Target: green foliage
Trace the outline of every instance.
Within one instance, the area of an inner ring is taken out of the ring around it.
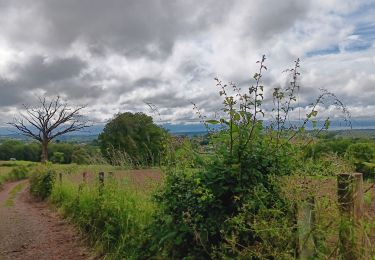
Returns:
[[[72,163],[75,163],[80,165],[83,164],[88,164],[92,163],[92,158],[95,158],[99,156],[100,155],[100,151],[96,150],[98,149],[91,146],[87,146],[85,147],[78,147],[73,151],[71,159]]]
[[[21,166],[14,167],[8,174],[7,180],[12,181],[21,180],[27,178],[31,170],[33,169],[28,166],[24,165],[19,165]]]
[[[354,172],[354,167],[349,163],[341,157],[334,153],[325,153],[324,156],[322,155],[315,159],[313,158],[300,158],[298,161],[299,166],[297,168],[296,173],[300,175],[315,176],[335,176],[340,173],[347,172]]]
[[[48,153],[52,155],[50,159],[52,162],[57,163],[68,164],[73,163],[84,164],[88,164],[92,163],[89,157],[94,157],[101,153],[96,146],[88,144],[84,145],[72,143],[64,142],[56,142],[54,143],[50,143],[48,147]],[[41,146],[39,143],[33,142],[30,143],[13,140],[6,140],[0,144],[0,160],[9,160],[10,158],[14,158],[17,160],[22,160],[36,162],[40,161],[41,150]]]
[[[175,164],[180,168],[197,168],[201,167],[204,163],[204,161],[200,155],[199,157],[199,155],[193,147],[191,142],[189,139],[185,139],[182,144],[175,152]]]
[[[13,188],[9,193],[9,195],[7,199],[4,204],[4,206],[8,207],[12,207],[14,204],[14,198],[16,197],[17,193],[23,189],[25,183],[20,183],[13,187]]]
[[[70,218],[84,233],[88,235],[92,243],[96,245],[100,252],[104,253],[106,259],[138,259],[140,254],[140,245],[145,238],[143,231],[145,227],[149,225],[154,207],[148,195],[144,192],[135,190],[125,179],[121,182],[107,179],[100,194],[98,185],[84,185],[79,188],[77,184],[64,180],[62,184],[55,185],[51,195],[51,201],[59,206],[64,214]]]
[[[350,145],[347,150],[345,154],[345,157],[355,165],[362,162],[370,162],[374,160],[375,158],[375,144],[373,143],[355,143],[351,145]]]
[[[349,146],[355,142],[355,140],[349,139],[334,139],[330,140],[324,139],[323,140],[319,140],[317,143],[307,147],[305,154],[306,157],[311,157],[315,159],[319,159],[327,154],[334,153],[332,154],[336,154],[339,156],[344,156]]]
[[[271,190],[261,186],[255,187],[252,195],[245,198],[241,207],[235,215],[229,216],[225,223],[225,231],[222,235],[225,242],[220,245],[214,252],[214,258],[219,259],[227,258],[250,259],[292,259],[295,253],[294,249],[295,235],[293,227],[294,216],[293,205],[288,203],[286,199],[280,199],[280,191],[277,184],[273,186],[278,190]],[[277,179],[269,178],[269,182],[280,181]]]
[[[15,181],[24,179],[28,178],[30,172],[32,171],[34,164],[33,164],[29,162],[17,161],[13,161],[15,162],[2,162],[0,165],[0,187],[4,182],[11,181]]]
[[[371,162],[374,162],[375,158],[375,145],[374,140],[362,138],[334,138],[334,135],[330,136],[325,135],[324,138],[320,138],[316,143],[306,148],[304,155],[307,163],[306,166],[311,166],[309,169],[313,171],[317,170],[321,176],[321,169],[326,169],[323,171],[325,175],[333,175],[329,173],[336,173],[341,172],[356,171],[363,173],[365,178],[375,178],[374,169]],[[341,166],[346,165],[347,169],[343,170]],[[332,168],[332,162],[336,162],[334,166]],[[349,170],[348,164],[352,165]],[[335,170],[335,167],[339,169],[339,171]],[[338,164],[337,161],[341,161]]]
[[[154,165],[159,163],[162,152],[164,138],[166,134],[164,130],[155,124],[153,122],[152,117],[146,115],[142,113],[135,113],[125,112],[127,113],[117,114],[111,121],[107,123],[103,131],[99,136],[99,140],[102,153],[110,160],[111,155],[113,150],[118,150],[126,153],[134,165]]]
[[[41,165],[35,168],[30,175],[30,192],[36,197],[41,199],[45,199],[49,197],[52,191],[56,176],[56,173],[54,169],[48,164],[44,165]]]
[[[345,158],[351,163],[355,166],[355,170],[364,174],[364,178],[375,178],[375,174],[374,176],[375,171],[372,162],[375,162],[375,144],[372,140],[367,142],[359,142],[351,144],[348,148],[345,154]]]
[[[293,158],[286,156],[294,153],[290,146],[285,146],[281,149],[277,149],[268,138],[258,138],[245,152],[242,163],[242,169],[239,173],[239,163],[227,165],[225,160],[229,160],[228,150],[222,148],[222,153],[218,153],[216,159],[212,161],[203,170],[189,170],[185,169],[168,172],[165,184],[156,197],[159,210],[156,218],[155,229],[151,239],[150,247],[155,249],[162,257],[179,259],[185,257],[198,258],[212,256],[218,247],[225,247],[226,237],[236,232],[237,245],[249,246],[255,243],[258,239],[249,219],[244,218],[243,227],[247,232],[242,232],[233,226],[227,224],[233,220],[242,218],[239,214],[245,206],[252,214],[257,215],[260,209],[260,205],[266,205],[270,208],[276,207],[281,216],[287,216],[289,211],[285,202],[279,195],[277,186],[270,180],[275,176],[289,175],[293,168]],[[258,189],[264,190],[265,195],[268,191],[269,196],[259,199]],[[228,256],[234,256],[232,251],[227,251]],[[220,133],[217,139],[225,139],[226,133],[223,138]],[[263,137],[259,131],[258,137]]]
[[[15,158],[18,160],[34,161],[35,162],[40,161],[41,148],[39,144],[34,142],[26,144],[20,141],[12,140],[8,140],[3,142],[0,144],[0,160],[8,160],[11,158]]]
[[[358,163],[356,167],[357,171],[358,171],[364,174],[364,178],[373,179],[375,179],[375,163],[361,162],[362,163]]]
[[[59,163],[60,164],[64,162],[64,153],[59,152],[55,152],[52,154],[51,161],[51,162],[55,163]]]
[[[205,161],[198,169],[190,170],[184,165],[174,165],[168,169],[164,185],[155,197],[158,207],[154,222],[149,229],[149,243],[144,246],[152,249],[144,258],[150,258],[155,255],[160,258],[175,259],[232,258],[251,258],[257,256],[248,250],[258,245],[268,245],[269,241],[279,240],[279,243],[273,243],[274,248],[263,252],[263,256],[272,258],[280,255],[273,252],[293,252],[290,233],[266,232],[259,231],[266,225],[257,225],[256,220],[261,220],[265,223],[274,223],[275,228],[290,227],[292,223],[292,209],[282,194],[277,178],[290,175],[296,170],[297,149],[286,138],[290,136],[278,111],[277,129],[265,130],[258,118],[263,115],[262,105],[263,101],[263,87],[260,82],[262,75],[262,71],[266,69],[263,56],[259,72],[254,75],[255,85],[250,87],[247,93],[243,94],[234,84],[224,85],[217,79],[217,85],[221,88],[220,95],[224,98],[221,118],[204,121],[208,125],[222,125],[222,130],[211,134],[210,138],[213,151],[210,161]],[[278,89],[276,95],[287,113],[289,103],[284,98],[294,99],[293,88],[283,91]],[[190,163],[195,162],[191,147],[184,143],[183,149],[190,152],[175,155]],[[235,92],[235,96],[229,95],[229,86]],[[196,107],[199,117],[204,118]]]

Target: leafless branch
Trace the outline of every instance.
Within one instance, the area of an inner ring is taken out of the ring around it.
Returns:
[[[16,128],[21,134],[34,139],[42,143],[44,159],[47,159],[47,144],[53,139],[64,134],[81,130],[90,126],[89,122],[80,115],[81,111],[87,106],[82,106],[72,107],[68,105],[68,103],[62,101],[59,95],[52,99],[48,99],[45,97],[39,97],[39,104],[36,108],[28,105],[23,105],[25,111],[17,118],[14,118],[13,122],[7,123]]]

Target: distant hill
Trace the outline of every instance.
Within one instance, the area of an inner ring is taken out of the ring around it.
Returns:
[[[58,140],[63,141],[85,142],[89,142],[96,139],[98,135],[102,132],[104,128],[104,124],[98,124],[92,126],[88,128],[84,131],[69,133],[65,135],[58,138]],[[200,124],[166,124],[160,125],[164,128],[168,130],[171,134],[176,135],[198,136],[203,135],[207,133],[206,129],[204,125],[199,123]],[[355,134],[357,136],[375,136],[375,120],[352,119],[352,129],[351,133]],[[27,140],[28,138],[23,136],[18,133],[14,132],[11,128],[7,127],[0,127],[0,139],[10,139],[8,138],[23,140]],[[331,124],[330,131],[349,130],[348,126],[344,122],[340,121],[332,121]],[[324,123],[319,121],[318,126],[320,126]],[[308,130],[312,125],[307,125]],[[349,133],[344,134],[348,135]]]

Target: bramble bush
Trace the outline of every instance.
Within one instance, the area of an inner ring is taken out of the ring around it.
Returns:
[[[7,179],[11,181],[21,180],[27,178],[28,175],[31,169],[29,166],[25,165],[19,165],[21,166],[14,167],[8,174]]]
[[[311,112],[306,115],[306,119],[298,126],[290,124],[288,115],[297,99],[299,68],[299,60],[296,59],[294,68],[289,70],[292,78],[290,85],[284,88],[275,88],[273,92],[274,108],[271,113],[272,121],[268,127],[264,127],[261,119],[265,117],[265,112],[262,107],[264,96],[264,88],[261,82],[265,69],[265,55],[259,62],[259,71],[253,76],[254,84],[244,91],[233,83],[224,84],[219,79],[215,79],[220,90],[219,95],[224,98],[222,112],[218,118],[208,120],[194,104],[196,112],[211,133],[209,141],[214,150],[210,160],[199,160],[205,164],[194,170],[175,166],[167,168],[165,183],[155,196],[157,208],[153,223],[146,232],[149,236],[144,245],[143,258],[193,259],[228,258],[256,258],[282,259],[295,257],[295,240],[293,231],[294,211],[292,203],[283,196],[280,177],[292,175],[298,169],[304,167],[302,149],[310,143],[310,139],[306,139],[305,128],[309,121],[316,127],[317,106],[329,100],[343,110],[344,114],[348,113],[342,103],[331,93],[324,90],[311,107]],[[325,119],[323,127],[314,129],[309,135],[313,137],[329,127],[329,119]],[[218,126],[222,126],[220,131],[210,131]]]
[[[45,199],[49,197],[52,191],[55,181],[56,177],[56,173],[49,163],[47,163],[34,168],[30,175],[29,182],[30,180],[30,192],[36,197],[41,199]]]

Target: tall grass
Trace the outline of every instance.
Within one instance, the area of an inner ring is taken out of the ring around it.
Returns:
[[[78,184],[64,179],[63,183],[56,182],[51,195],[50,200],[54,203],[61,209],[62,213],[78,226],[83,233],[88,235],[90,242],[94,244],[100,253],[102,253],[106,259],[135,259],[139,254],[139,249],[143,240],[144,228],[150,224],[154,206],[148,193],[133,187],[126,179],[118,181],[109,177],[101,190],[98,183],[92,184]]]
[[[18,164],[12,164],[4,166],[5,165],[0,166],[0,186],[6,182],[9,181],[15,181],[24,179],[28,178],[28,174],[30,170],[34,167],[34,164],[27,164],[22,163]]]

